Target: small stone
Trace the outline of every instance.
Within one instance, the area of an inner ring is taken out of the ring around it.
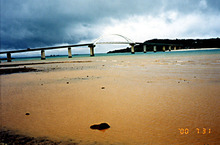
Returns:
[[[179,81],[178,83],[180,83]]]
[[[27,112],[25,115],[27,116],[31,114]]]
[[[66,83],[69,84],[69,82]]]
[[[101,89],[105,89],[105,87],[101,87]]]
[[[90,128],[93,129],[102,130],[110,128],[110,126],[106,123],[103,123],[99,124],[91,125]]]

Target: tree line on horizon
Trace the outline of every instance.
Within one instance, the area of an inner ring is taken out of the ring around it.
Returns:
[[[146,45],[147,47],[147,51],[153,51],[153,46],[157,45],[157,51],[163,51],[163,46],[167,47],[166,48],[167,51],[170,44],[171,46],[172,44],[172,50],[174,46],[178,46],[175,48],[180,49],[191,49],[208,48],[220,48],[220,38],[211,38],[209,39],[154,39],[148,40],[144,42],[141,44],[135,45],[134,50],[135,48],[135,52],[143,52],[143,45]],[[117,53],[130,52],[132,48],[128,47],[127,48],[110,51],[107,53]],[[152,45],[148,45],[151,44],[152,42]]]

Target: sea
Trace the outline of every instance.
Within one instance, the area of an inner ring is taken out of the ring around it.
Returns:
[[[135,52],[135,54],[131,54],[130,52],[124,53],[97,53],[96,52],[95,57],[100,57],[117,56],[122,56],[137,55],[144,56],[142,55],[149,56],[155,56],[159,57],[172,56],[181,56],[198,55],[207,55],[216,54],[220,54],[220,48],[213,48],[209,49],[191,49],[183,50],[185,49],[180,50],[168,51],[163,52],[161,51],[155,52],[151,51],[146,53],[140,52]],[[41,60],[41,56],[27,56],[23,57],[19,56],[13,57],[13,53],[12,55],[12,61],[34,61]],[[62,60],[68,58],[68,55],[49,55],[51,56],[46,56],[46,60],[50,61],[57,60]],[[73,53],[72,58],[79,58],[90,57],[90,54],[74,54]],[[6,56],[0,56],[1,63],[2,62],[6,62]]]

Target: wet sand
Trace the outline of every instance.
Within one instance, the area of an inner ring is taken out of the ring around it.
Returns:
[[[143,55],[121,56],[77,58],[68,59],[64,61],[72,60],[85,61],[84,63],[56,63],[27,65],[26,67],[42,71],[38,71],[23,73],[15,73],[0,76],[1,86],[1,122],[2,128],[13,131],[24,136],[39,138],[45,137],[54,142],[66,142],[71,141],[78,144],[168,144],[220,144],[220,138],[220,58],[218,53],[210,55],[184,56],[171,56]],[[108,123],[111,128],[104,130],[94,130],[90,129],[91,124]]]

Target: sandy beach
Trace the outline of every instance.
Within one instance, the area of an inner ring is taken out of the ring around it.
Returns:
[[[17,134],[28,137],[41,138],[46,138],[58,144],[78,144],[82,145],[91,144],[111,144],[122,145],[127,144],[136,145],[192,144],[220,144],[220,59],[219,54],[211,54],[207,55],[200,55],[180,56],[166,55],[162,56],[154,55],[138,55],[98,57],[92,57],[74,58],[62,60],[54,60],[2,63],[1,69],[18,68],[33,69],[28,72],[5,74],[0,75],[1,99],[1,108],[0,121],[2,130],[9,130]],[[90,128],[92,124],[107,123],[111,128],[104,130],[94,130]],[[15,65],[9,67],[10,63]]]

